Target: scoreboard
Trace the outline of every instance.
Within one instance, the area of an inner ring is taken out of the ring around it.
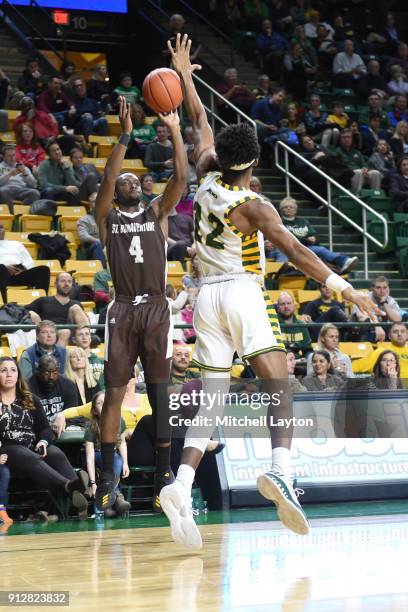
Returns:
[[[97,2],[94,0],[37,0],[37,4],[45,8],[50,8],[68,10],[78,10],[82,11],[86,10],[96,12],[127,13],[127,0],[98,0]],[[30,0],[13,0],[11,4],[23,6],[30,6]]]

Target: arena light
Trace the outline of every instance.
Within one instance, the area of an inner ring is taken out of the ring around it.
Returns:
[[[70,22],[70,15],[68,11],[62,10],[55,10],[52,12],[53,18],[54,24],[68,26]]]

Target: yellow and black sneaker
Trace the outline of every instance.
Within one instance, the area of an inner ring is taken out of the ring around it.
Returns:
[[[153,512],[159,513],[163,512],[161,505],[160,498],[160,493],[163,487],[172,484],[175,480],[174,474],[170,468],[164,473],[155,472],[154,479],[153,506]]]
[[[97,507],[101,510],[105,510],[112,507],[116,500],[116,488],[118,483],[117,479],[113,475],[113,474],[102,472],[100,478],[97,488],[95,496],[95,502]]]

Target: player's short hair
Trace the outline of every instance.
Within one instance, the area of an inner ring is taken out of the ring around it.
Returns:
[[[217,135],[215,142],[215,149],[220,167],[224,171],[230,171],[232,167],[247,164],[260,158],[260,149],[256,133],[252,126],[247,123],[241,123],[239,124],[233,124],[226,127]]]

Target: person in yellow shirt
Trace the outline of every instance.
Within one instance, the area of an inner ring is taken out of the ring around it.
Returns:
[[[336,146],[338,142],[341,130],[347,127],[350,123],[350,118],[344,110],[344,105],[340,102],[337,101],[332,103],[331,111],[328,116],[325,124],[326,128],[323,133],[322,138],[322,144],[325,146],[331,145]]]
[[[408,330],[403,322],[397,322],[390,327],[389,338],[392,344],[388,347],[397,354],[399,358],[401,379],[408,379]],[[376,363],[380,355],[386,347],[384,344],[376,349],[368,356],[352,362],[353,373],[369,373],[373,372]]]

